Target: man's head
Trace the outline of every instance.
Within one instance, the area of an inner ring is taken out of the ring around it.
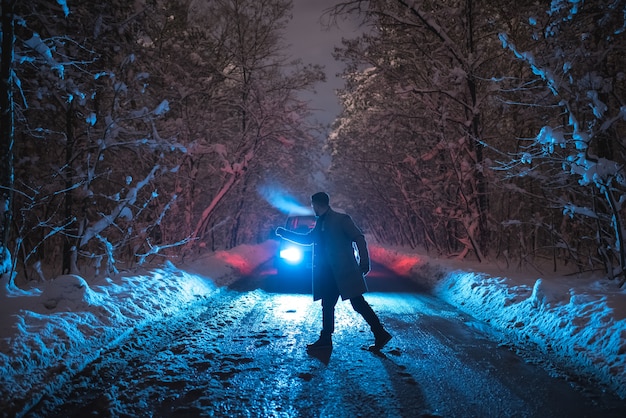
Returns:
[[[322,215],[328,210],[329,206],[329,201],[330,199],[328,194],[324,192],[319,192],[311,195],[311,203],[315,213],[318,217]]]

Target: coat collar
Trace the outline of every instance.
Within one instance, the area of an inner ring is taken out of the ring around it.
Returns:
[[[323,214],[319,216],[318,215],[318,220],[324,220],[330,213],[334,212],[331,207],[328,207],[327,211]]]

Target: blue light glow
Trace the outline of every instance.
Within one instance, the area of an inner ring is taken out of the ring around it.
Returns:
[[[309,206],[305,206],[299,203],[296,198],[289,194],[282,186],[275,184],[267,184],[259,187],[257,190],[260,195],[272,206],[284,213],[294,215],[309,215],[314,213]]]
[[[302,249],[294,246],[290,246],[280,251],[280,258],[292,264],[297,264],[301,262],[303,258],[303,253]]]

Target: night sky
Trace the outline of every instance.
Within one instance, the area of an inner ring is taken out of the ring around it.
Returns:
[[[332,54],[335,46],[340,46],[342,37],[353,38],[358,35],[358,26],[356,18],[346,21],[339,22],[339,27],[335,26],[328,30],[323,27],[320,20],[322,12],[340,1],[336,0],[293,0],[294,5],[293,12],[293,18],[287,31],[286,41],[291,45],[291,54],[293,58],[301,58],[305,63],[318,64],[324,65],[327,78],[326,83],[320,83],[317,87],[317,94],[311,97],[312,105],[315,109],[319,109],[315,114],[316,119],[323,123],[331,123],[338,114],[340,106],[334,93],[335,89],[340,88],[344,83],[335,75],[342,71],[343,64],[334,60]]]

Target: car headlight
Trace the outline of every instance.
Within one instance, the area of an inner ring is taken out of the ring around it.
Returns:
[[[280,258],[292,264],[296,264],[302,261],[303,257],[303,251],[296,247],[288,247],[280,251]]]

